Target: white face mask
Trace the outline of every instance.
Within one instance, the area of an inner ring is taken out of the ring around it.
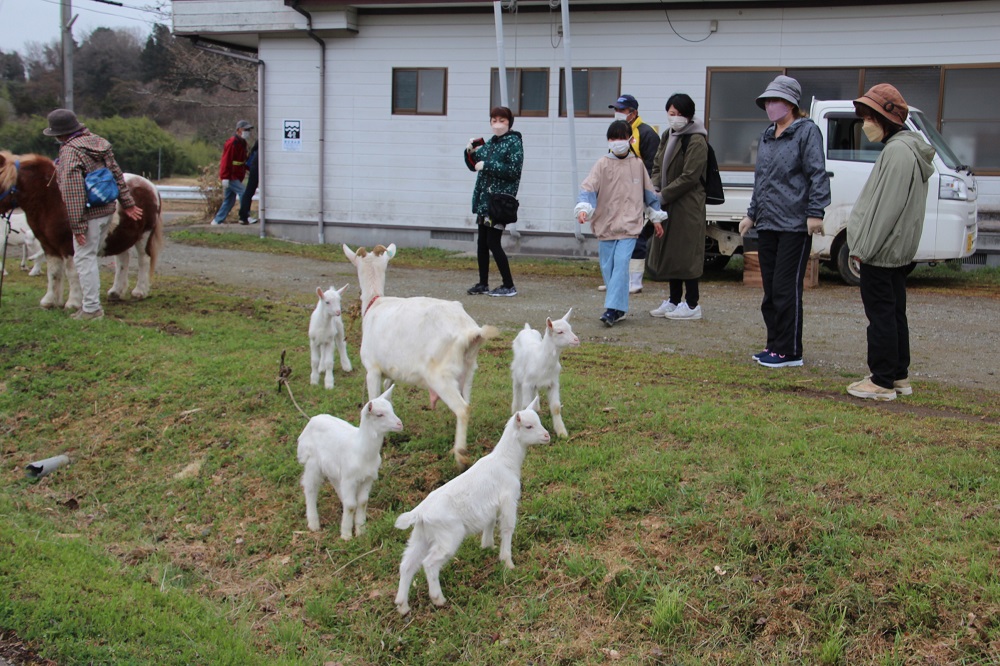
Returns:
[[[872,120],[864,119],[862,129],[869,141],[874,143],[882,140],[884,133],[880,125]]]
[[[502,122],[492,122],[491,125],[492,130],[495,136],[502,136],[508,132],[509,128],[509,124]]]
[[[609,150],[615,155],[619,157],[623,157],[628,154],[630,145],[630,140],[609,140],[608,144],[609,146]]]
[[[627,123],[627,118],[628,114],[623,112],[616,111],[614,114],[614,118],[615,120],[626,121]]]
[[[687,118],[683,116],[668,116],[668,124],[671,130],[676,131],[680,130],[687,126],[689,122]]]

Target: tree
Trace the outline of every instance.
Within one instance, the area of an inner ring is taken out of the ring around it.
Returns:
[[[110,93],[122,82],[135,82],[139,77],[139,62],[141,51],[138,36],[127,30],[114,30],[106,28],[98,28],[86,37],[74,56],[74,76],[76,108],[77,112],[89,115],[104,116],[122,112],[119,105],[122,101],[120,94],[112,97]]]
[[[25,80],[25,66],[21,56],[17,53],[5,53],[0,49],[0,82],[8,82],[23,83]]]

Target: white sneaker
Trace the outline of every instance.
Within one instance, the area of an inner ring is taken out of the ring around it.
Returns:
[[[596,289],[599,291],[606,291],[607,288],[606,285],[602,284]]]
[[[674,320],[700,320],[702,317],[702,311],[700,305],[697,306],[693,309],[690,308],[686,302],[682,302],[671,312],[665,314],[666,318]]]
[[[649,314],[654,317],[665,318],[667,314],[673,312],[678,306],[668,300],[664,300],[659,307],[653,310],[649,311]]]
[[[212,227],[213,226],[218,226],[222,224],[223,223],[214,220],[210,223]]]

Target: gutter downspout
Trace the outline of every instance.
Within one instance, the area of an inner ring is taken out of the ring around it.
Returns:
[[[563,31],[563,39],[565,59],[565,69],[566,105],[568,126],[571,175],[571,202],[575,202],[578,196],[579,178],[578,174],[575,124],[574,91],[573,84],[569,12],[569,0],[561,0],[561,16]],[[584,236],[580,225],[574,220],[573,225],[575,238],[580,242],[584,241]]]
[[[309,37],[319,44],[321,51],[320,67],[319,124],[318,133],[319,137],[318,196],[318,244],[324,244],[324,193],[325,171],[325,114],[326,102],[325,89],[326,69],[325,65],[326,45],[325,41],[314,33],[312,25],[312,17],[307,11],[299,7],[301,0],[294,0],[291,8],[305,17],[307,21],[307,33]]]

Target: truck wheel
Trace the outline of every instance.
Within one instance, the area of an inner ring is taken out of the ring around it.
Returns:
[[[704,261],[704,269],[707,271],[721,271],[727,266],[731,258],[729,255],[716,255],[712,256],[706,255]]]
[[[859,263],[851,259],[848,244],[844,240],[840,245],[837,255],[837,270],[842,278],[848,285],[857,286],[860,284],[860,267]]]

